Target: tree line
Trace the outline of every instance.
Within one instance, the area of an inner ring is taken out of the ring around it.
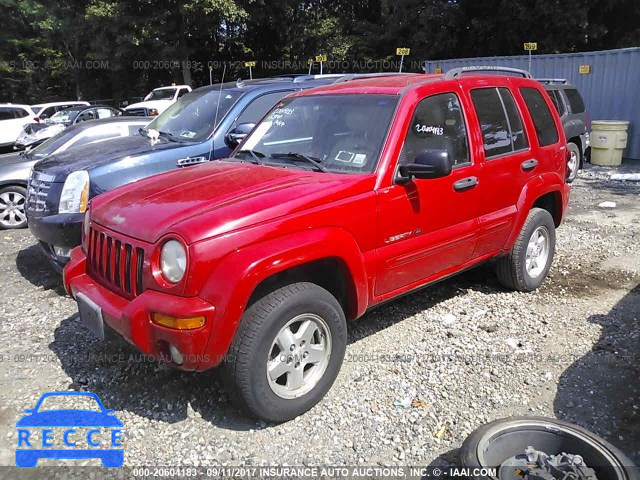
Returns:
[[[523,42],[538,42],[538,54],[599,50],[640,45],[640,2],[633,0],[238,0],[0,0],[0,101],[32,103],[38,101],[77,98],[90,100],[105,99],[115,103],[144,94],[152,88],[173,83],[186,83],[196,87],[220,80],[224,71],[226,79],[247,78],[248,72],[243,61],[257,61],[252,73],[256,76],[278,75],[306,72],[308,60],[319,54],[328,56],[324,72],[363,71],[382,70],[396,62],[396,47],[411,48],[406,67],[417,72],[421,61],[464,57],[523,54]],[[318,65],[314,64],[311,71],[318,74]]]

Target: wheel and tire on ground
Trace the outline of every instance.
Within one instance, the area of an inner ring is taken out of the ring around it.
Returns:
[[[579,146],[572,142],[568,142],[567,147],[570,153],[570,158],[567,165],[569,172],[567,179],[568,183],[574,181],[578,174],[578,172],[581,166],[581,159],[582,155]]]
[[[558,419],[530,416],[532,417],[514,417],[497,420],[483,425],[470,434],[464,441],[459,453],[460,462],[464,468],[495,468],[517,455],[523,455],[526,448],[531,445],[537,450],[542,451],[549,455],[556,455],[563,452],[582,456],[586,465],[596,471],[599,480],[640,480],[640,472],[631,460],[610,443],[582,427]],[[498,473],[498,478],[514,478],[513,469],[505,468],[503,476]]]
[[[231,398],[235,403],[251,416],[273,422],[283,422],[292,419],[309,410],[322,399],[335,381],[344,357],[347,339],[346,321],[343,309],[333,295],[317,285],[305,281],[284,286],[264,296],[248,308],[243,316],[222,367],[224,381]]]
[[[540,208],[533,208],[529,213],[520,233],[511,249],[507,255],[498,259],[496,271],[499,281],[507,288],[519,291],[531,291],[537,289],[543,282],[547,275],[553,259],[556,241],[554,220],[548,211]]]
[[[25,205],[27,192],[25,188],[20,186],[10,186],[0,189],[0,229],[17,229],[26,227],[27,221],[25,210]]]

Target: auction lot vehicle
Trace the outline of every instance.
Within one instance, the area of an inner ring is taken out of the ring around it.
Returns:
[[[86,121],[116,117],[122,115],[122,111],[105,105],[78,105],[63,110],[59,110],[49,118],[38,123],[31,123],[24,126],[22,131],[16,140],[15,145],[15,149],[24,149],[36,146],[72,125]]]
[[[568,179],[571,182],[577,177],[579,169],[581,168],[583,159],[589,146],[589,136],[590,122],[583,98],[576,87],[568,83],[566,79],[553,79],[543,78],[537,80],[543,84],[561,118],[571,157],[569,164],[570,173]]]
[[[34,120],[37,122],[45,121],[59,111],[64,110],[68,108],[79,106],[90,106],[89,102],[83,101],[63,101],[61,102],[54,102],[32,105],[31,108],[37,116]]]
[[[116,117],[107,119],[87,121],[70,127],[32,149],[0,155],[0,229],[15,229],[27,227],[25,205],[29,177],[34,164],[50,155],[59,154],[71,148],[111,138],[121,137],[138,134],[139,130],[152,120],[148,117]]]
[[[64,272],[64,287],[77,302],[82,320],[98,337],[112,329],[144,352],[183,370],[203,370],[220,365],[231,398],[249,414],[275,423],[292,419],[313,407],[331,387],[340,369],[347,342],[346,321],[360,317],[370,308],[495,257],[499,279],[508,289],[534,291],[545,280],[555,252],[555,229],[561,223],[568,204],[570,187],[566,181],[569,156],[560,120],[542,86],[533,79],[481,74],[458,76],[452,71],[445,76],[422,74],[353,80],[296,93],[279,102],[248,136],[229,159],[148,178],[94,198],[84,218],[82,247],[74,249]]]
[[[35,114],[28,105],[22,105],[6,103],[0,105],[0,147],[5,147],[14,145],[16,140],[20,133],[24,125],[34,121]]]
[[[172,86],[156,88],[146,96],[142,102],[135,103],[127,106],[125,110],[129,115],[150,116],[157,116],[178,100],[182,96],[192,91],[191,87],[187,85]]]
[[[295,77],[259,79],[200,88],[186,95],[150,123],[142,136],[108,140],[96,145],[81,147],[39,162],[34,168],[31,180],[32,190],[39,195],[27,203],[27,215],[30,231],[37,239],[55,269],[60,269],[69,259],[70,250],[81,243],[81,225],[88,200],[98,194],[139,179],[174,169],[192,166],[228,156],[238,143],[273,106],[286,95],[296,91],[335,82],[338,78],[330,77],[299,76]]]

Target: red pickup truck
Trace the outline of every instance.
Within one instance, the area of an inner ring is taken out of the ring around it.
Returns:
[[[446,75],[402,75],[356,80],[300,92],[285,98],[262,120],[229,159],[154,176],[103,194],[92,201],[84,222],[82,246],[75,249],[63,275],[66,291],[77,300],[82,321],[100,336],[111,329],[144,352],[183,370],[204,370],[221,365],[230,396],[251,415],[275,422],[290,420],[314,406],[331,387],[340,369],[347,342],[346,322],[362,316],[369,308],[496,257],[499,280],[508,288],[527,292],[538,287],[547,275],[555,250],[555,228],[561,224],[571,190],[566,180],[569,156],[561,122],[541,84],[526,77],[450,72]]]

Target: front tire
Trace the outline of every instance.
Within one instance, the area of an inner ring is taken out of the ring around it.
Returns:
[[[540,208],[533,208],[529,213],[521,231],[509,253],[498,260],[496,272],[499,280],[506,288],[519,291],[531,291],[537,289],[545,280],[552,262],[555,251],[555,225],[553,219],[548,211]]]
[[[277,423],[290,420],[309,410],[322,399],[335,381],[343,360],[346,347],[347,335],[345,315],[338,301],[326,290],[312,283],[301,282],[284,286],[266,295],[249,307],[243,316],[223,365],[223,378],[232,400],[247,413],[254,417]]]
[[[26,197],[27,193],[25,187],[15,186],[9,186],[0,190],[0,229],[19,229],[27,227],[27,220],[25,210]]]

